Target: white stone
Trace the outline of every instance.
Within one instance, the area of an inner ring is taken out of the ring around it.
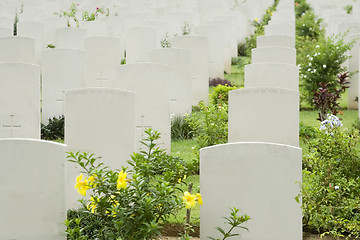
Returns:
[[[71,151],[91,152],[98,156],[104,164],[114,170],[119,169],[123,166],[127,166],[126,161],[130,159],[130,155],[135,151],[135,93],[119,89],[103,88],[87,88],[85,89],[72,90],[65,93],[65,142]],[[79,167],[71,163],[66,163],[66,191],[68,192],[66,203],[67,208],[72,208],[80,204],[76,201],[82,197],[73,187],[76,176],[79,175]]]
[[[256,40],[257,40],[257,47],[282,47],[295,48],[295,38],[294,36],[286,35],[261,35],[263,36],[258,36]]]
[[[81,23],[80,28],[80,29],[84,29],[86,31],[86,35],[87,37],[94,36],[105,36],[107,33],[107,26],[105,22],[101,22],[97,20],[93,21],[85,21]]]
[[[66,239],[64,222],[66,218],[64,182],[65,145],[52,142],[30,139],[0,139],[0,149],[1,155],[0,162],[1,166],[0,171],[0,190],[2,193],[2,199],[0,205],[0,239],[25,239],[32,240],[47,239],[62,240]]]
[[[17,36],[30,37],[35,39],[35,55],[36,63],[40,63],[41,53],[45,46],[43,41],[44,35],[44,24],[40,22],[32,21],[21,21],[17,23]]]
[[[224,40],[224,29],[219,25],[202,25],[194,28],[194,34],[201,35],[208,38],[208,43],[209,65],[209,78],[224,78],[224,73],[225,67],[223,59],[224,59],[224,49],[225,45]]]
[[[178,48],[163,48],[161,49],[157,49],[149,50],[146,60],[149,62],[161,63],[170,67],[170,74],[169,78],[170,82],[170,113],[176,115],[183,115],[186,113],[191,113],[191,107],[192,109],[191,100],[191,53],[189,50]]]
[[[268,62],[264,63],[257,63],[249,64],[245,66],[245,71],[244,84],[245,88],[254,87],[268,87],[285,88],[295,90],[299,90],[299,70],[296,65],[279,63],[271,63]]]
[[[117,70],[117,78],[116,87],[125,89],[136,93],[135,115],[136,129],[136,149],[139,150],[141,145],[138,142],[144,138],[144,129],[151,128],[161,133],[161,138],[158,143],[160,148],[165,149],[169,152],[171,151],[171,134],[170,130],[171,126],[170,117],[170,82],[169,75],[170,68],[162,64],[154,63],[139,63],[127,64],[119,66]]]
[[[42,123],[47,124],[49,118],[58,117],[64,114],[64,92],[68,90],[83,88],[85,87],[86,63],[86,56],[84,51],[77,49],[56,48],[43,51],[42,56],[42,63],[41,67],[42,71]]]
[[[266,87],[256,87],[234,90],[229,92],[229,109],[228,138],[229,142],[265,142],[285,144],[295,146],[299,146],[299,92],[295,90]],[[278,112],[276,108],[282,109]]]
[[[13,33],[11,28],[1,27],[0,28],[0,38],[4,37],[8,37],[12,36]]]
[[[249,231],[241,229],[233,231],[241,234],[240,240],[266,240],[270,239],[285,240],[302,240],[302,218],[301,205],[295,201],[295,197],[300,193],[300,187],[302,176],[302,153],[300,148],[285,145],[270,143],[250,143],[241,142],[214,146],[201,149],[200,154],[200,184],[201,192],[204,203],[200,208],[200,238],[205,240],[208,236],[219,237],[219,232],[214,228],[219,227],[227,230],[230,225],[225,225],[223,217],[228,217],[232,207],[240,208],[239,215],[248,214],[252,219],[240,226],[248,227]],[[280,226],[284,226],[280,234],[276,229]]]
[[[256,48],[252,49],[252,63],[272,62],[276,63],[280,63],[291,64],[296,65],[296,49],[292,48],[282,47],[258,47],[260,48]]]
[[[69,27],[65,27],[67,28],[60,28],[56,30],[56,41],[55,43],[56,47],[61,48],[69,48],[84,49],[84,39],[86,35],[86,31],[82,29]]]
[[[288,35],[296,37],[295,36],[295,25],[287,24],[270,24],[266,26],[265,27],[265,35]]]
[[[0,103],[0,138],[31,138],[40,139],[40,67],[36,65],[24,63],[0,63]]]
[[[26,37],[12,36],[10,37],[6,37],[0,38],[0,62],[18,62],[35,63],[35,40],[32,38]]]
[[[170,41],[173,47],[184,48],[190,50],[192,54],[192,59],[191,63],[192,69],[192,84],[191,82],[192,90],[192,105],[196,105],[202,100],[206,105],[208,102],[209,77],[208,52],[208,41],[206,37],[193,35],[187,35],[185,36],[177,36],[170,39]]]
[[[126,62],[129,63],[133,63],[138,62],[142,60],[143,56],[147,51],[151,49],[156,48],[157,44],[156,43],[156,32],[155,28],[149,27],[138,26],[134,27],[131,27],[127,29],[126,30],[125,40],[126,56]]]
[[[116,68],[121,64],[122,54],[123,52],[121,43],[121,39],[117,37],[107,36],[95,36],[91,37],[84,38],[84,47],[86,52],[87,62],[87,72],[86,87],[113,87],[113,82],[116,78]]]

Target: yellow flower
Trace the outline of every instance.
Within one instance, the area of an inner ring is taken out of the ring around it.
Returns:
[[[258,22],[258,18],[255,18],[254,21],[257,22]]]
[[[84,178],[86,179],[82,180],[83,176],[83,174],[80,174],[76,179],[75,190],[76,188],[78,192],[84,196],[86,196],[86,190],[90,189],[90,187],[88,185],[88,179]]]
[[[273,16],[273,13],[271,11],[271,16]]]
[[[194,207],[195,207],[196,203],[196,196],[191,194],[190,193],[186,191],[184,194],[183,198],[182,196],[183,201],[186,205],[187,210],[188,209]]]
[[[117,182],[117,189],[123,188],[125,189],[127,185],[127,181],[129,180],[126,179],[127,173],[124,173],[123,169],[120,173],[119,171],[119,174]]]
[[[95,179],[97,176],[98,175],[93,175],[88,178],[89,183],[89,187],[90,186],[94,188],[96,188],[97,184],[95,183]]]
[[[200,193],[198,193],[196,194],[197,200],[199,205],[203,205],[202,197]]]
[[[87,205],[87,209],[93,213],[95,213],[96,206],[96,202],[94,198],[92,196],[90,199],[91,202]]]

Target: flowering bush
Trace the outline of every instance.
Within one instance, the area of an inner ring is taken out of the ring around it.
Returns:
[[[360,159],[359,151],[356,146],[359,142],[359,137],[357,133],[350,135],[342,129],[342,123],[335,115],[329,115],[316,132],[316,138],[309,142],[310,150],[310,154],[304,158],[303,183],[302,189],[303,211],[303,222],[305,229],[315,230],[324,234],[330,234],[336,236],[350,236],[360,238]]]
[[[165,154],[163,150],[158,149],[154,143],[159,137],[158,133],[150,129],[146,130],[147,138],[142,142],[146,149],[139,153],[132,155],[129,163],[132,168],[113,171],[97,161],[93,154],[83,153],[69,153],[69,161],[77,163],[85,172],[81,174],[77,177],[75,187],[81,195],[90,194],[90,201],[82,200],[83,210],[79,210],[81,213],[81,218],[75,218],[66,221],[67,229],[67,233],[70,239],[124,239],[128,240],[151,239],[158,234],[163,224],[169,215],[175,213],[181,206],[181,200],[178,196],[176,191],[178,183],[180,184],[179,178],[183,178],[185,167],[174,164],[177,161],[171,161],[171,157]],[[88,224],[92,229],[87,228]]]
[[[327,38],[321,38],[317,43],[317,44],[307,56],[300,64],[300,77],[303,82],[303,86],[307,96],[307,100],[312,106],[315,94],[321,84],[328,84],[327,88],[329,92],[334,93],[339,86],[337,79],[337,74],[345,71],[346,70],[343,63],[351,57],[345,54],[354,45],[354,41],[346,43],[343,39],[344,35],[338,35],[334,36],[331,36]]]
[[[229,91],[231,91],[237,89],[237,87],[234,87],[226,85],[219,85],[214,88],[212,93],[210,95],[210,102],[215,105],[224,104],[228,105],[228,99]]]

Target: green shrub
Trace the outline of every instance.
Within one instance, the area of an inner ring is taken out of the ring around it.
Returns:
[[[299,136],[304,142],[308,142],[307,141],[315,138],[316,136],[316,132],[317,132],[315,127],[306,125],[305,123],[301,122],[300,121],[299,128]]]
[[[306,166],[303,172],[302,199],[303,217],[303,221],[305,229],[335,236],[343,236],[360,237],[360,159],[359,151],[356,146],[359,142],[359,138],[358,134],[350,135],[341,128],[342,124],[337,117],[331,115],[328,119],[322,122],[322,126],[317,130],[315,139],[309,143],[310,149],[310,154],[304,160]]]
[[[187,139],[191,139],[193,136],[193,130],[186,119],[189,117],[187,114],[183,116],[181,116],[177,115],[171,118],[171,140],[173,141]]]
[[[226,103],[221,104],[217,105],[213,104],[205,105],[202,101],[199,104],[200,111],[197,113],[192,115],[188,120],[190,125],[194,130],[194,136],[196,140],[197,144],[195,148],[196,151],[204,147],[225,143],[227,142],[228,132],[228,107]]]
[[[54,117],[51,119],[49,119],[49,123],[47,125],[43,124],[41,124],[41,138],[47,140],[51,140],[64,139],[64,122],[65,120],[63,115],[58,117]]]
[[[302,15],[311,9],[310,5],[305,1],[307,0],[295,0],[295,10],[296,18],[300,18]]]
[[[179,179],[183,177],[186,169],[181,161],[170,156],[156,146],[155,141],[159,139],[160,134],[148,128],[145,132],[147,136],[142,142],[145,149],[139,153],[134,153],[128,163],[133,169],[112,170],[97,161],[93,154],[83,153],[69,153],[68,159],[81,167],[87,175],[83,181],[82,173],[76,180],[76,187],[81,194],[85,196],[88,190],[92,193],[89,201],[82,200],[83,208],[75,212],[69,212],[69,218],[65,222],[67,228],[66,232],[69,239],[125,239],[129,240],[152,239],[158,235],[162,226],[170,214],[174,214],[181,206],[181,200],[178,196],[177,190],[180,183]]]
[[[337,78],[337,74],[346,71],[343,63],[351,57],[345,54],[354,45],[355,41],[349,42],[348,43],[343,40],[344,35],[337,35],[325,38],[321,38],[313,49],[309,51],[307,56],[300,64],[300,77],[303,82],[303,86],[306,94],[308,103],[312,105],[315,93],[319,87],[319,83],[327,83],[330,92],[335,92],[336,89],[340,87]]]
[[[215,105],[224,104],[228,105],[228,97],[229,91],[231,91],[237,89],[237,87],[232,87],[225,85],[219,85],[214,88],[212,93],[210,95],[210,102]]]

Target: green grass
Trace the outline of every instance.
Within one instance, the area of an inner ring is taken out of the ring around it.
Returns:
[[[235,86],[239,88],[244,86],[244,67],[240,67],[236,65],[232,65],[231,68],[231,74],[224,73],[224,79],[228,80]]]

